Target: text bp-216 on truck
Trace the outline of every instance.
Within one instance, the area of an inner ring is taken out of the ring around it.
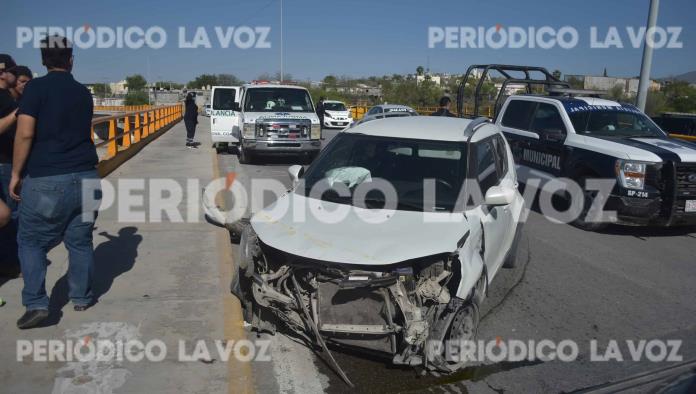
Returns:
[[[574,225],[589,230],[598,230],[609,223],[590,218],[590,208],[598,192],[587,185],[589,179],[616,180],[603,210],[616,212],[615,222],[619,224],[671,226],[684,225],[696,225],[696,144],[670,137],[646,115],[633,105],[599,98],[604,92],[572,89],[543,68],[506,65],[475,65],[470,67],[460,85],[458,96],[458,110],[461,116],[465,115],[467,89],[473,90],[473,115],[478,115],[482,106],[484,86],[495,81],[491,76],[492,71],[501,76],[498,80],[499,90],[491,103],[493,120],[503,131],[510,144],[522,183],[533,177],[548,180],[556,178],[568,178],[576,182],[583,191],[582,208]],[[468,84],[477,83],[473,89]]]

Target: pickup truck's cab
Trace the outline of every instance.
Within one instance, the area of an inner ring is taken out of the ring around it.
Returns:
[[[311,160],[319,153],[321,146],[321,126],[308,90],[300,86],[263,83],[253,83],[242,86],[239,93],[240,99],[234,108],[238,111],[237,125],[233,129],[233,135],[238,141],[239,159],[240,163],[249,163],[255,158],[268,155],[296,155]]]
[[[648,117],[632,105],[591,97],[513,95],[507,99],[495,121],[509,141],[518,169],[519,180],[524,183],[529,177],[546,178],[566,177],[576,181],[586,191],[583,181],[593,178],[617,180],[605,207],[604,211],[616,211],[618,223],[638,225],[696,225],[696,144],[689,142],[670,138]],[[576,224],[585,229],[598,229],[607,223],[590,223],[581,215]],[[588,207],[586,199],[583,215]]]

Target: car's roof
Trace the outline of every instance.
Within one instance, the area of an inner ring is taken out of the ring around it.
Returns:
[[[337,103],[344,104],[344,102],[336,100],[325,100],[322,102],[327,103]]]
[[[378,119],[363,123],[351,128],[344,130],[343,133],[356,134],[384,137],[417,139],[445,141],[466,141],[468,137],[465,133],[466,128],[472,120],[462,118],[427,116],[412,116],[410,117],[398,117],[383,119]]]
[[[393,108],[398,109],[406,109],[414,111],[413,108],[410,107],[405,105],[395,104],[378,104],[380,105],[375,105],[375,107],[380,107],[384,109],[389,109]]]
[[[566,96],[553,96],[533,94],[528,95],[524,94],[512,95],[511,98],[522,99],[528,98],[552,100],[558,101],[562,103],[577,104],[581,104],[593,106],[619,107],[623,105],[616,101],[593,97],[577,96],[570,97]]]

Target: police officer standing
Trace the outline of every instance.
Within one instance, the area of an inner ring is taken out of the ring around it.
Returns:
[[[431,114],[431,116],[437,116],[456,117],[456,115],[452,113],[449,109],[451,104],[451,100],[448,96],[444,96],[440,99],[439,104],[439,109]]]

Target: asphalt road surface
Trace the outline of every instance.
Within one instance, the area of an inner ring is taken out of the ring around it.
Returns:
[[[334,356],[360,392],[470,392],[475,393],[532,392],[571,392],[669,366],[674,362],[651,362],[643,355],[640,361],[632,361],[627,340],[682,340],[678,353],[684,361],[696,359],[696,229],[649,229],[614,226],[600,233],[586,232],[568,225],[554,224],[533,210],[527,222],[516,269],[502,269],[491,285],[488,296],[483,305],[479,339],[490,340],[574,340],[578,345],[579,353],[575,362],[549,361],[528,361],[491,363],[471,366],[449,376],[424,375],[414,369],[391,366],[388,361],[341,349],[333,349]],[[331,369],[325,357],[282,335],[276,335],[272,340],[273,365],[254,366],[254,377],[258,392],[352,392]],[[295,164],[295,159],[270,159],[263,165],[240,165],[235,154],[220,154],[220,173],[235,172],[242,183],[255,178],[274,178],[288,185],[287,166]],[[612,339],[616,342],[625,361],[591,361],[593,354],[604,355]],[[324,130],[325,145],[337,132]],[[596,351],[592,352],[591,341],[596,341]]]

